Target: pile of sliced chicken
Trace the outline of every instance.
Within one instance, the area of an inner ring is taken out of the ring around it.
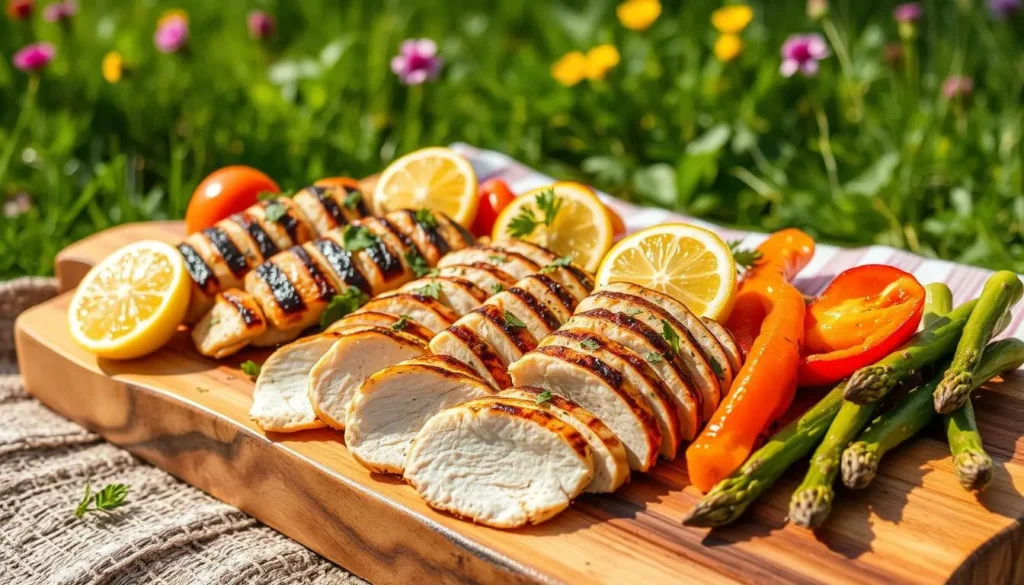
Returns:
[[[610,493],[628,481],[631,470],[647,471],[660,459],[675,459],[683,442],[691,441],[715,409],[742,364],[739,349],[722,326],[696,318],[683,304],[663,294],[629,283],[612,283],[591,294],[592,277],[541,247],[518,241],[502,241],[489,246],[473,246],[444,255],[433,273],[377,298],[335,324],[330,331],[286,345],[265,363],[255,390],[252,416],[265,430],[292,431],[326,425],[345,431],[345,442],[355,458],[373,472],[401,474],[431,506],[491,526],[507,528],[549,519],[583,492]]]

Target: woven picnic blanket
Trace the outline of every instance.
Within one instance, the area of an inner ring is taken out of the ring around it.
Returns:
[[[295,584],[359,583],[363,581],[244,514],[150,466],[81,427],[54,414],[25,393],[17,373],[12,330],[17,313],[56,294],[53,280],[28,278],[0,284],[0,584],[216,584],[239,583]],[[923,282],[944,281],[950,285],[957,303],[976,296],[990,272],[884,247],[845,249],[822,245],[796,283],[806,295],[822,290],[835,274],[856,265],[876,263],[895,265],[914,274]],[[480,178],[502,177],[516,193],[553,181],[500,153],[455,145],[470,159]],[[709,227],[727,239],[742,239],[745,246],[755,246],[765,236],[721,228],[659,209],[638,207],[601,195],[623,217],[629,232],[666,222],[687,221]],[[129,504],[110,517],[94,516],[78,519],[72,513],[88,480],[97,487],[110,483],[130,484]],[[1021,336],[1023,313],[1018,308],[1006,335]]]

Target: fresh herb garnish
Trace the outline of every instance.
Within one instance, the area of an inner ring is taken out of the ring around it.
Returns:
[[[653,352],[649,352],[645,355],[646,361],[652,364],[656,364],[663,361],[663,357],[661,354],[651,351]]]
[[[349,287],[342,293],[334,296],[329,302],[321,317],[320,322],[321,329],[325,329],[333,323],[357,309],[369,300],[367,294],[357,287]]]
[[[503,291],[504,290],[504,286],[500,283],[496,283],[491,286],[491,290],[492,294],[497,294]]]
[[[410,318],[410,316],[406,314],[401,314],[396,322],[391,325],[391,329],[395,331],[403,331],[406,327]]]
[[[671,326],[667,320],[661,319],[662,327],[662,336],[668,343],[672,349],[676,354],[680,354],[680,345],[681,341],[679,336],[675,330]]]
[[[741,273],[753,267],[762,257],[762,253],[758,250],[740,249],[739,247],[743,240],[735,240],[728,243],[730,251],[737,266],[737,272]]]
[[[362,193],[357,190],[348,193],[344,199],[343,206],[348,209],[355,209],[362,200]]]
[[[259,375],[261,370],[261,365],[251,360],[247,360],[240,365],[240,369],[251,379],[255,381]]]
[[[718,378],[723,379],[724,370],[719,362],[713,358],[709,358],[709,364],[711,368]]]
[[[580,342],[581,347],[590,351],[596,350],[600,347],[600,343],[595,340],[591,338],[587,338]]]
[[[514,237],[520,238],[530,234],[542,223],[549,227],[553,224],[555,218],[563,203],[563,199],[555,195],[554,188],[549,188],[542,191],[537,195],[535,204],[542,216],[539,220],[535,214],[532,207],[524,204],[509,223],[509,233]]]
[[[488,255],[488,259],[497,264],[502,264],[508,261],[507,257],[499,255]]]
[[[549,402],[552,398],[552,393],[548,390],[543,390],[537,394],[534,401],[538,404]]]
[[[572,255],[566,255],[555,260],[540,269],[540,273],[547,274],[554,272],[558,268],[567,266],[571,264],[572,259]]]
[[[629,308],[624,311],[625,315],[634,316],[638,315],[643,312],[642,311],[641,309],[633,308]]]
[[[526,324],[514,314],[506,310],[504,313],[504,321],[506,325],[511,327],[522,328],[526,327]]]
[[[197,392],[201,394],[208,393],[209,389],[204,387],[200,387],[198,386],[195,388]]]
[[[275,200],[267,204],[264,210],[266,219],[271,222],[277,222],[287,215],[287,208],[281,203]]]
[[[265,191],[261,191],[257,197],[258,201],[266,201],[274,199],[282,195],[277,192]]]
[[[440,270],[436,268],[433,268],[426,272],[426,276],[431,277],[436,277],[440,275]],[[460,275],[462,274],[461,270],[458,274]]]
[[[347,225],[344,229],[342,235],[343,246],[347,251],[352,252],[369,248],[377,244],[377,237],[371,233],[369,229],[363,226]]]
[[[84,496],[74,511],[74,515],[79,518],[83,517],[86,513],[95,512],[102,512],[110,515],[112,510],[127,504],[126,500],[128,493],[129,486],[125,484],[110,484],[94,494],[91,491],[91,483],[87,481]]]
[[[416,250],[408,250],[405,255],[406,264],[407,264],[417,278],[421,277],[431,272],[430,267],[425,258]]]
[[[414,290],[415,293],[421,295],[433,298],[434,299],[439,299],[442,289],[442,285],[438,282],[431,282],[415,289]]]
[[[430,228],[436,228],[438,225],[438,220],[431,212],[431,211],[425,208],[421,208],[415,212],[415,217],[416,221]]]

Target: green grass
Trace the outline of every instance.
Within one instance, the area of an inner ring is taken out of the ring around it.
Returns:
[[[278,34],[268,46],[250,40],[245,27],[247,3],[186,0],[172,3],[94,0],[84,4],[67,31],[36,16],[31,23],[0,21],[0,156],[7,145],[13,156],[6,172],[0,159],[0,197],[27,191],[35,201],[32,211],[14,218],[0,217],[0,278],[51,272],[53,255],[67,243],[119,222],[181,217],[193,188],[210,171],[226,164],[243,163],[263,169],[287,188],[298,188],[321,176],[373,173],[407,150],[460,140],[503,151],[556,176],[582,179],[622,197],[738,226],[764,230],[796,225],[827,241],[847,245],[883,243],[930,255],[1024,273],[1024,92],[1024,14],[1003,23],[992,20],[981,2],[926,1],[910,67],[891,67],[882,56],[886,44],[898,40],[890,3],[861,0],[833,1],[831,21],[849,56],[846,68],[833,53],[817,77],[784,79],[778,74],[780,45],[790,33],[822,31],[823,23],[807,19],[802,1],[753,3],[756,18],[743,34],[747,47],[737,60],[723,65],[710,52],[716,35],[708,18],[719,2],[668,2],[660,19],[644,33],[626,30],[615,20],[615,2],[526,1],[438,3],[432,0],[261,2],[278,20]],[[440,80],[421,88],[399,85],[388,64],[402,40],[415,35],[437,39],[447,64]],[[550,65],[564,52],[615,43],[623,58],[604,80],[562,88],[550,76]],[[36,38],[56,43],[60,56],[42,76],[38,102],[15,145],[10,142],[30,80],[9,64],[14,50]],[[191,14],[191,42],[187,55],[161,55],[153,47],[154,24],[164,10],[178,6]],[[122,83],[110,86],[100,78],[100,60],[111,48],[121,51],[134,70]],[[955,72],[975,78],[974,96],[965,104],[941,99],[941,82]]]

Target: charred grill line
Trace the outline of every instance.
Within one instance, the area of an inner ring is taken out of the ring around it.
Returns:
[[[358,288],[368,295],[371,294],[371,286],[366,278],[352,260],[351,254],[332,240],[324,238],[316,241],[315,245],[342,281],[351,286]]]
[[[439,233],[436,226],[432,226],[424,222],[419,221],[416,217],[415,213],[410,210],[406,210],[405,213],[409,214],[414,222],[422,229],[431,245],[436,248],[439,257],[445,255],[450,251],[450,247],[448,243]]]
[[[279,198],[262,202],[262,206],[265,208],[272,203],[284,206],[285,212],[275,223],[279,224],[288,234],[293,244],[301,244],[297,236],[299,224],[297,219],[294,215],[293,210]]]
[[[240,226],[246,231],[256,244],[263,258],[266,259],[276,254],[280,251],[273,241],[263,229],[255,218],[243,212],[231,216],[230,219]]]
[[[242,278],[248,270],[248,262],[246,257],[241,252],[223,229],[214,226],[202,230],[203,235],[205,235],[213,245],[224,260],[229,269],[235,277]]]
[[[358,192],[360,196],[356,205],[356,209],[361,217],[369,216],[370,214],[365,202],[365,198],[360,189],[348,186],[342,186],[347,196],[348,195]]]
[[[225,291],[220,295],[235,308],[244,323],[249,329],[260,325],[264,322],[262,316],[256,311],[246,305],[243,300],[229,291]]]
[[[453,325],[446,330],[465,344],[471,353],[478,357],[500,388],[507,388],[511,386],[511,379],[500,358],[484,340],[472,330],[462,325]]]
[[[336,225],[345,225],[348,223],[340,207],[330,194],[328,189],[314,185],[306,188],[307,191],[312,194],[319,203],[323,209],[334,221]]]
[[[403,266],[397,254],[388,247],[384,242],[382,238],[374,236],[375,244],[369,247],[364,250],[379,269],[384,280],[385,281],[400,277],[404,272]]]
[[[293,285],[282,270],[275,264],[268,261],[256,268],[256,274],[270,289],[278,305],[284,313],[294,314],[305,310],[306,306]]]
[[[328,301],[332,299],[336,293],[334,288],[328,279],[323,273],[310,256],[306,250],[299,246],[291,248],[292,254],[296,256],[303,264],[308,271],[309,275],[316,285],[320,299],[324,301]]]
[[[497,306],[484,304],[475,311],[505,332],[520,352],[524,354],[535,348],[536,342],[526,328],[514,326],[506,322],[503,312]]]
[[[219,286],[219,282],[212,270],[205,261],[192,246],[182,241],[177,247],[185,261],[187,271],[194,282],[207,294],[212,294]]]
[[[561,325],[559,319],[533,295],[526,291],[518,287],[513,287],[506,291],[515,296],[526,305],[543,321],[547,328],[551,331],[557,330]]]
[[[539,273],[533,276],[539,281],[550,291],[556,296],[564,307],[571,312],[577,304],[576,300],[563,286],[546,275]]]

